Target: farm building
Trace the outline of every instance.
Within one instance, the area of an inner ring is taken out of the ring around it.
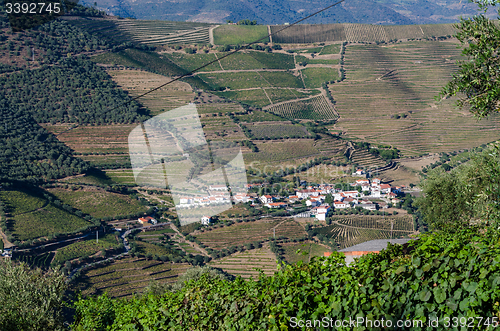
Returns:
[[[153,224],[157,224],[157,220],[152,217],[148,216],[146,217],[142,217],[137,220],[142,224],[146,224],[150,223]]]
[[[269,203],[265,204],[266,207],[271,208],[284,208],[288,205],[287,204],[282,202],[278,202],[276,203]]]
[[[204,225],[209,225],[211,222],[212,218],[209,216],[203,216],[201,219],[201,224]]]
[[[268,203],[272,203],[274,199],[273,198],[272,196],[268,195],[264,195],[260,197],[259,200],[264,204]]]

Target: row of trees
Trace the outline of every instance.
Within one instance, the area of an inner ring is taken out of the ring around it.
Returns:
[[[83,58],[64,59],[58,66],[43,66],[38,70],[25,70],[0,78],[0,84],[3,88],[2,92],[12,105],[18,106],[20,111],[32,114],[36,121],[40,123],[55,122],[79,123],[83,124],[130,123],[147,119],[148,115],[139,109],[139,105],[135,102],[121,89],[114,83],[106,72],[91,61]]]
[[[73,157],[71,149],[62,143],[53,135],[37,124],[27,112],[18,110],[0,94],[0,143],[2,147],[0,151],[0,179],[11,180],[28,180],[34,182],[38,182],[82,173],[89,169],[89,165],[81,159]]]

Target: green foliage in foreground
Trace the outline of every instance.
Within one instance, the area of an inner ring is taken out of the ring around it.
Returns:
[[[35,270],[30,269],[26,264],[16,265],[8,261],[0,260],[0,330],[18,331],[27,331],[38,330],[42,331],[55,330],[64,330],[63,325],[62,313],[63,303],[63,295],[66,289],[65,277],[62,273],[53,271],[49,273],[45,273],[39,269]]]
[[[458,32],[455,36],[465,47],[461,54],[466,56],[467,60],[459,62],[460,69],[453,75],[453,79],[442,89],[441,96],[446,97],[459,95],[458,106],[461,108],[465,106],[469,108],[471,113],[478,118],[483,118],[495,112],[499,112],[500,94],[500,84],[499,75],[500,61],[497,53],[500,43],[500,31],[497,22],[486,17],[485,13],[489,6],[493,6],[500,3],[498,0],[473,0],[484,13],[468,18],[461,18],[460,22],[457,26]]]
[[[452,235],[444,233],[422,235],[420,240],[410,245],[415,250],[408,256],[404,247],[399,245],[391,246],[377,255],[367,255],[349,266],[345,265],[341,253],[336,253],[328,258],[321,258],[306,265],[301,264],[284,266],[272,277],[262,277],[257,281],[245,281],[239,278],[233,281],[202,275],[199,279],[190,281],[182,289],[159,296],[152,294],[127,300],[118,299],[112,300],[104,296],[80,300],[76,304],[76,320],[73,330],[287,330],[294,326],[292,317],[301,320],[346,320],[360,318],[375,320],[400,320],[420,320],[425,325],[409,329],[418,330],[454,329],[443,324],[438,327],[427,327],[428,323],[439,318],[440,323],[445,323],[447,318],[464,317],[467,323],[477,324],[482,316],[481,329],[493,329],[485,326],[486,317],[490,324],[493,317],[500,318],[500,248],[498,230],[485,232],[478,228],[468,228]],[[377,330],[373,327],[367,329],[361,324],[356,327],[327,327],[323,324],[317,328],[299,328],[305,330]]]
[[[435,229],[443,229],[452,232],[456,229],[472,223],[485,223],[489,226],[497,229],[500,225],[500,171],[500,145],[495,145],[479,154],[473,155],[470,161],[455,168],[448,173],[441,168],[437,168],[428,173],[427,179],[421,183],[425,197],[419,199],[417,203],[425,221]]]

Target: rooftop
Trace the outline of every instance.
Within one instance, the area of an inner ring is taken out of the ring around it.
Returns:
[[[379,251],[383,249],[387,248],[388,243],[395,244],[403,244],[414,239],[407,238],[403,238],[405,239],[381,239],[368,241],[363,243],[339,250],[339,252],[362,251]]]

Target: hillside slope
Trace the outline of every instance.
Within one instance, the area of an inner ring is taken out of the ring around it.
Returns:
[[[235,2],[227,0],[223,1],[207,0],[202,1],[188,0],[184,1],[164,0],[153,0],[146,3],[128,0],[97,0],[97,7],[105,10],[114,15],[144,19],[208,22],[224,22],[228,20],[237,21],[243,19],[257,20],[261,24],[279,24],[295,21],[332,4],[330,1],[322,0],[291,1],[275,0],[246,0]],[[359,0],[349,0],[307,21],[307,23],[332,23],[336,22],[382,24],[400,24],[447,23],[456,21],[459,15],[471,15],[475,13],[473,4],[448,0],[437,3],[433,1],[423,0],[408,1],[396,0],[367,2]],[[86,0],[82,2],[93,6],[94,1]]]

